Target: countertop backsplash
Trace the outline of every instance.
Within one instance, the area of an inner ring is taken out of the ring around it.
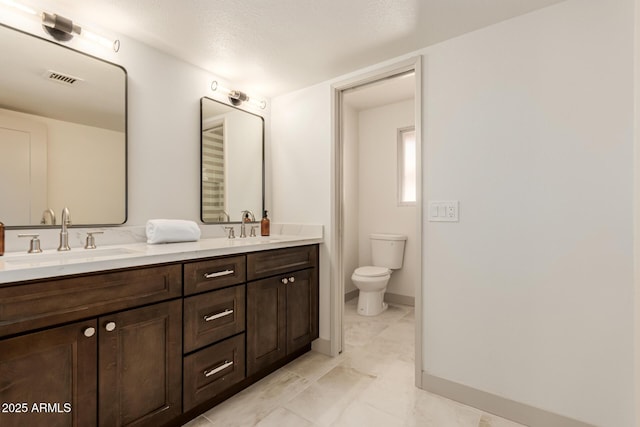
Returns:
[[[69,237],[69,243],[72,249],[84,249],[87,232],[100,231],[104,233],[95,235],[97,247],[105,246],[129,244],[146,242],[145,226],[125,226],[91,227],[72,227],[68,229]],[[42,250],[56,249],[59,244],[60,227],[41,229],[11,229],[5,231],[5,253],[20,252],[27,252],[30,238],[26,237],[22,238],[18,237],[19,234],[39,234]],[[307,224],[287,224],[271,223],[271,235],[311,236],[311,237],[323,238],[323,226]],[[212,225],[198,224],[202,232],[202,239],[227,237],[227,233],[224,229],[225,226],[234,226],[236,238],[240,235],[240,224],[236,223],[231,225],[224,224]],[[260,235],[259,222],[255,222],[250,225],[258,225],[257,234]]]

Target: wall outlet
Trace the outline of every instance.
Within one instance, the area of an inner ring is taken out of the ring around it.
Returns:
[[[429,216],[429,221],[442,222],[459,222],[459,201],[429,201],[429,210],[428,208]]]

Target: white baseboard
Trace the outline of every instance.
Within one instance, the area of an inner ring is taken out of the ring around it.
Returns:
[[[589,424],[546,411],[479,390],[422,372],[422,385],[425,390],[476,408],[488,413],[520,423],[530,427],[595,427]]]

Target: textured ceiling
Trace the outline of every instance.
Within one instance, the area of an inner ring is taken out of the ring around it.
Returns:
[[[201,67],[249,92],[269,97],[308,86],[393,57],[559,2],[564,0],[180,0],[23,0],[33,6],[64,15],[82,24],[125,35]]]

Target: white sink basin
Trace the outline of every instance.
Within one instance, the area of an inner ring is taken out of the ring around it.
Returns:
[[[263,243],[278,242],[284,240],[284,238],[276,236],[259,236],[255,237],[250,237],[246,239],[247,241],[255,243]]]
[[[127,248],[106,248],[104,249],[80,249],[63,252],[51,252],[43,253],[23,254],[12,256],[8,256],[3,260],[6,264],[13,265],[33,265],[47,263],[65,263],[69,261],[88,261],[101,260],[106,258],[123,257],[141,253]]]
[[[244,245],[263,244],[274,243],[282,241],[287,238],[276,236],[259,236],[255,237],[240,238],[238,236],[234,239],[227,239],[229,245]]]

